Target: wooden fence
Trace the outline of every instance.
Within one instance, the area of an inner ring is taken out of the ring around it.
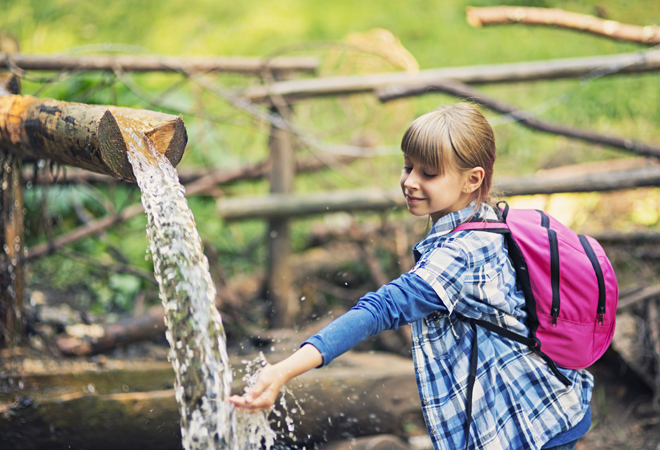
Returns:
[[[649,50],[644,52],[596,57],[424,70],[415,74],[393,73],[359,76],[303,79],[290,79],[297,72],[313,72],[319,63],[314,59],[277,58],[269,59],[211,58],[201,59],[150,57],[59,57],[16,55],[0,55],[0,67],[6,67],[19,74],[24,70],[101,70],[202,72],[211,70],[264,75],[269,84],[249,88],[242,93],[242,99],[271,105],[271,112],[278,120],[272,122],[269,141],[271,155],[270,164],[247,170],[255,176],[262,176],[269,172],[272,195],[261,198],[225,198],[218,202],[220,214],[227,220],[255,218],[268,220],[270,237],[268,290],[273,309],[271,325],[276,327],[291,325],[298,303],[291,293],[289,223],[296,216],[342,211],[381,210],[404,205],[399,191],[360,191],[325,193],[309,196],[294,195],[292,189],[296,168],[291,140],[300,133],[293,124],[294,104],[299,99],[370,92],[383,102],[398,98],[441,92],[472,100],[509,115],[520,124],[548,133],[557,134],[646,156],[660,157],[660,146],[544,122],[519,111],[516,107],[484,95],[466,84],[522,82],[544,79],[627,74],[660,70],[660,50]],[[497,181],[498,186],[508,195],[521,195],[539,193],[599,191],[660,185],[660,173],[656,165],[612,174],[606,177],[595,175],[579,179],[547,180],[536,178]],[[23,260],[31,258],[90,234],[141,212],[141,205],[134,205],[118,214],[100,219],[64,236],[55,237],[51,242],[33,248]],[[226,174],[208,171],[188,188],[188,193],[201,193],[222,180]]]

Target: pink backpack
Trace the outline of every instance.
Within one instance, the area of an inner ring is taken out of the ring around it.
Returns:
[[[514,266],[518,280],[525,295],[530,333],[527,338],[482,321],[477,323],[506,337],[525,343],[542,356],[549,356],[558,366],[571,369],[579,369],[587,367],[596,361],[607,349],[613,337],[618,299],[618,286],[612,266],[600,244],[593,238],[577,234],[550,216],[538,210],[512,209],[503,201],[502,213],[505,222],[468,222],[457,227],[454,231],[469,230],[480,230],[504,234],[508,243],[509,255]]]

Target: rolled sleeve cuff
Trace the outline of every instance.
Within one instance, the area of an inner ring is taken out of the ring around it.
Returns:
[[[424,267],[420,267],[422,268],[415,269],[413,273],[419,277],[429,285],[435,292],[438,296],[441,301],[448,311],[448,315],[451,315],[454,308],[454,304],[449,300],[449,295],[445,289],[443,285],[438,279],[438,275],[434,273],[430,270]]]

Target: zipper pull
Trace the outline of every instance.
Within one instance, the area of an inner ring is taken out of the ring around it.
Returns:
[[[555,328],[557,327],[557,320],[559,313],[559,308],[552,308],[551,312],[552,320],[552,327]]]
[[[598,323],[601,327],[603,324],[603,319],[605,312],[605,307],[602,306],[598,308]]]

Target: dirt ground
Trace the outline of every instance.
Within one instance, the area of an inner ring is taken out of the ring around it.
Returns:
[[[620,359],[614,352],[608,351],[598,362],[588,369],[595,377],[595,386],[591,404],[592,412],[592,428],[583,438],[578,441],[577,450],[660,450],[660,414],[654,413],[651,408],[652,392]]]

